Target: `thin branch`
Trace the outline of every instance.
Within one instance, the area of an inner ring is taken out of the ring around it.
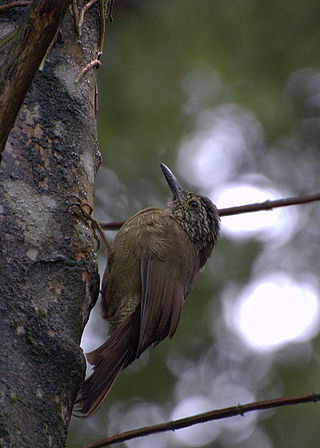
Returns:
[[[78,23],[78,27],[79,37],[81,34],[81,30],[84,20],[84,16],[85,14],[91,6],[92,6],[98,1],[96,0],[90,0],[89,2],[85,4],[85,5],[81,10],[79,16]]]
[[[44,57],[41,62],[40,66],[39,67],[39,71],[43,71],[44,66],[46,59],[51,51],[57,39],[60,29],[58,28],[54,37],[47,49]]]
[[[99,46],[98,53],[102,53],[100,54],[102,55],[104,43],[105,33],[105,2],[104,0],[100,0],[100,22],[99,41]],[[112,22],[112,15],[110,16],[109,14],[110,21]]]
[[[113,12],[114,0],[109,0],[107,4],[107,9],[106,14],[109,19],[109,20],[112,24],[113,20]]]
[[[28,6],[31,2],[31,0],[27,1],[18,0],[7,4],[3,5],[0,6],[0,12],[1,12],[14,8],[19,7],[23,7]]]
[[[0,73],[0,158],[9,134],[14,124],[16,117],[48,48],[54,37],[63,19],[71,0],[57,0],[53,3],[52,0],[34,0],[27,10],[25,18],[17,33],[14,37],[14,43],[9,51]],[[17,6],[14,1],[10,6]]]
[[[11,40],[15,38],[18,33],[18,31],[19,30],[15,29],[14,30],[4,36],[0,39],[0,50],[8,44]]]
[[[100,223],[101,228],[104,230],[119,230],[121,227],[126,221],[111,221],[113,222],[104,223]]]
[[[274,208],[294,205],[301,204],[309,203],[315,201],[320,201],[320,192],[312,195],[301,197],[295,197],[276,200],[268,200],[263,202],[240,206],[221,209],[219,211],[220,216],[227,216],[264,210],[270,210]]]
[[[81,33],[81,30],[79,28],[79,14],[78,9],[77,0],[72,0],[72,9],[74,17],[75,27],[76,25],[76,30],[78,34],[79,37]]]
[[[244,416],[245,413],[260,410],[270,409],[290,405],[312,402],[316,403],[316,402],[320,401],[320,394],[313,393],[312,395],[305,395],[289,397],[285,397],[269,400],[254,402],[243,405],[239,405],[219,410],[215,410],[185,418],[160,424],[140,428],[125,432],[112,436],[91,444],[87,445],[81,448],[98,448],[144,436],[157,433],[184,428],[197,424],[239,415]]]
[[[102,64],[99,60],[99,59],[96,58],[88,63],[81,71],[77,76],[75,80],[76,85],[82,78],[91,68],[95,67],[99,68]]]
[[[99,41],[97,53],[96,58],[90,61],[81,71],[75,79],[75,83],[78,83],[85,74],[94,67],[98,68],[103,64],[99,61],[102,55],[105,33],[105,6],[104,4],[105,0],[99,0],[100,16],[100,20]],[[98,1],[96,0],[90,0],[81,10],[79,14],[78,12],[76,0],[72,0],[73,2],[73,8],[75,20],[77,31],[79,36],[81,36],[85,13]]]
[[[311,202],[320,200],[320,192],[315,194],[302,197],[295,197],[276,200],[269,200],[259,203],[250,204],[239,206],[227,208],[219,209],[219,216],[227,216],[258,211],[265,210],[270,210],[274,208],[294,205],[310,203]],[[101,228],[105,230],[117,230],[123,225],[125,221],[114,221],[107,223],[100,223]]]

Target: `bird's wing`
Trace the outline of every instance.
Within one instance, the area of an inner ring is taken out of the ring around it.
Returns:
[[[157,344],[166,337],[172,337],[175,332],[180,316],[184,295],[184,289],[174,272],[174,268],[165,261],[160,260],[157,258],[150,258],[147,254],[143,254],[141,261],[142,299],[141,301],[140,328],[139,343],[137,353],[137,357],[148,347],[152,344]]]
[[[150,239],[144,247],[141,258],[141,275],[142,295],[140,307],[140,331],[137,357],[150,345],[156,345],[166,337],[172,338],[176,330],[180,316],[183,302],[190,291],[199,268],[197,264],[196,250],[195,246],[180,227],[169,217],[168,221],[164,220],[162,230],[152,241],[157,241],[157,247],[150,250],[152,243]],[[144,234],[146,242],[149,235]],[[179,244],[172,243],[179,239]],[[168,234],[173,238],[168,240]]]

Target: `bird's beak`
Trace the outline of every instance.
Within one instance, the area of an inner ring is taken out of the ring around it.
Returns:
[[[176,200],[180,201],[180,192],[184,190],[183,189],[179,182],[172,172],[171,171],[164,163],[160,163],[160,166],[165,177],[172,192],[174,200]]]

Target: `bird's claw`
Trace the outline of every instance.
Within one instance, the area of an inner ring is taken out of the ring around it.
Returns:
[[[74,197],[75,201],[70,203],[67,208],[67,211],[69,211],[73,208],[77,208],[79,213],[78,214],[81,219],[87,223],[89,223],[94,235],[94,237],[98,243],[98,250],[100,247],[100,241],[97,235],[97,231],[99,233],[107,249],[108,255],[111,250],[111,246],[104,233],[99,223],[93,216],[93,208],[87,201],[83,200],[76,195],[73,194],[68,197],[73,199]]]
[[[76,195],[73,194],[68,197],[70,198],[74,198],[76,202],[71,202],[67,207],[67,211],[69,211],[73,208],[78,208],[79,211],[82,216],[82,217],[91,222],[95,220],[92,215],[93,211],[93,207],[86,201],[82,200],[81,198]],[[88,210],[87,212],[85,209],[86,207]]]
[[[75,194],[68,196],[76,201],[70,203],[67,207],[68,212],[73,209],[77,209],[77,214],[79,218],[87,224],[89,224],[93,233],[94,237],[97,242],[97,251],[100,247],[100,241],[97,235],[97,227],[100,225],[93,216],[93,208],[87,201],[83,200],[76,195]]]

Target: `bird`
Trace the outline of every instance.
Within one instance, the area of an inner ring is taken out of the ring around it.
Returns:
[[[208,198],[183,189],[176,177],[164,163],[159,163],[172,194],[172,199],[166,209],[150,207],[141,210],[123,224],[116,236],[108,256],[107,264],[102,281],[101,296],[102,312],[109,325],[109,338],[99,347],[86,355],[88,361],[93,367],[93,372],[81,385],[76,401],[73,414],[79,417],[90,417],[97,411],[111,388],[119,373],[137,359],[148,347],[157,345],[165,338],[172,338],[177,328],[183,303],[193,288],[197,274],[204,266],[211,254],[219,236],[220,222],[218,209]]]

